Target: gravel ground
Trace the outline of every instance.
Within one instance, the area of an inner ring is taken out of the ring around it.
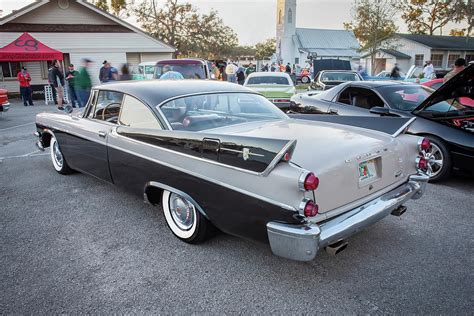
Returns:
[[[54,108],[42,105],[28,108],[16,104],[0,117],[0,267],[0,314],[115,313],[261,313],[404,314],[472,314],[474,293],[473,280],[473,243],[474,179],[458,175],[442,184],[430,185],[423,199],[407,203],[408,211],[400,218],[390,216],[350,239],[348,249],[334,257],[321,251],[313,262],[306,263],[294,262],[273,256],[268,246],[221,234],[202,245],[195,246],[182,243],[173,236],[166,225],[160,209],[144,204],[142,200],[88,176],[80,174],[61,176],[54,171],[47,153],[38,152],[34,146],[34,114]]]

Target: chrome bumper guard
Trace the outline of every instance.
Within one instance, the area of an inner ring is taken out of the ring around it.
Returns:
[[[320,224],[314,224],[296,225],[273,222],[268,222],[267,227],[268,237],[272,251],[275,255],[294,260],[301,261],[309,261],[314,259],[318,250],[347,238],[371,225],[390,214],[391,212],[410,199],[417,199],[422,196],[429,177],[422,174],[409,176],[409,181],[387,193],[367,203],[324,222]]]

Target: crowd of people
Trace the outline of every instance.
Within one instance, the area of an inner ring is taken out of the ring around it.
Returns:
[[[64,73],[61,68],[61,63],[57,60],[51,61],[51,66],[48,70],[48,80],[52,93],[53,99],[59,110],[65,110],[64,105],[69,103],[65,101],[65,88],[67,90],[71,107],[84,107],[89,99],[92,86],[92,81],[89,69],[92,62],[90,59],[84,58],[81,63],[81,67],[77,71],[72,63],[68,66],[68,70]],[[247,77],[252,73],[256,71],[256,67],[252,62],[246,67],[230,60],[226,63],[218,64],[214,62],[211,66],[212,79],[222,80],[243,85]],[[120,80],[131,80],[132,76],[130,72],[127,64],[122,65],[120,72],[106,60],[102,64],[98,77],[100,83],[104,84]],[[20,91],[24,106],[33,106],[31,82],[31,77],[26,67],[22,67],[21,71],[17,74],[17,79],[20,85]],[[294,65],[279,63],[267,63],[259,70],[265,72],[285,72],[291,75],[296,75],[301,69]],[[444,78],[444,83],[466,67],[466,60],[462,58],[458,58],[454,64],[453,70],[448,73]],[[183,75],[177,71],[173,71],[171,66],[164,66],[160,79],[184,79]],[[436,78],[435,68],[430,60],[425,62],[422,70],[423,78],[430,79]],[[390,79],[397,80],[403,79],[398,64],[395,64],[390,73]],[[359,73],[365,79],[367,76],[361,64],[358,68]],[[309,74],[313,79],[312,68],[309,65]]]

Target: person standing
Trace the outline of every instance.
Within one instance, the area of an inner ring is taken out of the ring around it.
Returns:
[[[101,84],[106,83],[109,81],[110,77],[110,63],[107,62],[107,60],[104,60],[103,65],[100,69],[99,74],[99,80]]]
[[[65,80],[66,79],[68,83],[68,90],[71,104],[73,108],[76,108],[76,103],[79,108],[80,104],[76,91],[75,86],[75,78],[79,73],[78,71],[74,69],[74,65],[70,64],[68,68],[68,73],[67,71]]]
[[[443,79],[443,83],[447,82],[449,80],[453,77],[460,72],[465,69],[466,64],[466,60],[463,58],[459,58],[455,61],[453,69],[448,73],[447,73]]]
[[[48,78],[50,78],[52,86],[56,93],[57,104],[58,106],[58,110],[63,111],[64,109],[63,105],[64,91],[65,82],[63,73],[61,72],[59,62],[58,60],[53,60],[52,65],[48,74]]]
[[[285,72],[290,75],[292,71],[292,69],[290,63],[286,63],[288,64],[285,66]]]
[[[252,73],[256,71],[255,66],[254,67],[253,63],[250,63],[246,70],[245,71],[245,76],[247,77]]]
[[[123,81],[132,80],[132,76],[130,74],[129,68],[127,64],[123,64],[121,70],[121,74],[119,78],[120,81]]]
[[[92,83],[90,75],[88,71],[89,66],[92,61],[90,59],[84,58],[82,61],[82,65],[76,78],[75,79],[75,85],[77,90],[80,103],[80,107],[84,107],[86,105],[89,98],[92,86]]]
[[[427,61],[425,66],[423,69],[424,78],[429,79],[434,79],[435,77],[435,73],[433,63],[432,65],[431,61]]]
[[[275,72],[276,70],[275,63],[272,63],[270,69],[271,72]]]
[[[237,81],[236,75],[238,68],[232,61],[229,61],[226,67],[225,72],[227,76],[227,81],[229,82],[236,83]]]
[[[213,78],[211,79],[220,80],[220,71],[216,64],[214,63],[212,63],[211,68],[211,72],[213,76]]]
[[[245,81],[245,69],[243,67],[239,67],[236,74],[237,78],[237,82],[239,85],[243,85]]]
[[[28,106],[28,104],[32,106],[34,105],[32,99],[32,91],[30,83],[31,81],[31,77],[29,73],[27,72],[27,68],[22,66],[22,70],[17,74],[17,78],[20,84],[20,91],[22,98],[24,106]]]
[[[390,78],[394,80],[399,80],[401,79],[400,70],[397,63],[396,62],[390,74]]]

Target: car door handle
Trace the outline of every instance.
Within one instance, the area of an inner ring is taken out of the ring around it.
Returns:
[[[105,138],[106,136],[106,132],[104,131],[99,131],[98,133],[99,137]]]
[[[338,110],[334,109],[330,109],[329,112],[329,114],[338,114]]]

